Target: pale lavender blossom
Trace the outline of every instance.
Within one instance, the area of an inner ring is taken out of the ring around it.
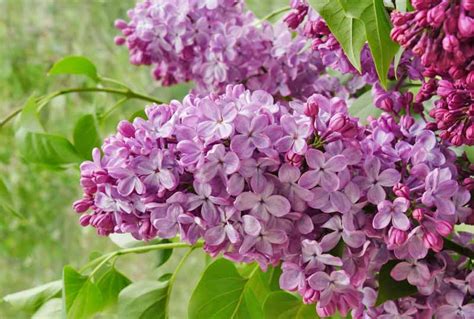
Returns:
[[[373,227],[376,229],[383,229],[387,227],[391,222],[394,227],[400,230],[404,231],[408,230],[410,226],[410,222],[408,218],[405,213],[407,210],[410,204],[406,198],[398,197],[393,202],[386,200],[379,203],[377,207],[378,211],[373,220]]]

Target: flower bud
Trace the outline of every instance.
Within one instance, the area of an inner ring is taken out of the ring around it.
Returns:
[[[459,49],[459,42],[457,38],[453,35],[446,35],[443,40],[442,43],[443,48],[447,51],[449,52],[453,52]]]
[[[474,11],[474,0],[462,0],[461,3],[463,9],[467,11]]]
[[[90,222],[92,215],[82,215],[79,220],[80,224],[80,225],[85,227],[90,225]]]
[[[466,84],[469,89],[474,90],[474,71],[472,71],[467,75],[466,80]]]
[[[418,208],[413,211],[412,215],[414,219],[420,222],[423,219],[425,212],[423,208]]]
[[[114,43],[119,46],[124,45],[126,41],[126,39],[125,38],[120,36],[116,36],[114,39]]]
[[[474,18],[472,18],[468,16],[463,12],[462,11],[458,20],[458,29],[459,33],[462,37],[469,38],[474,37]]]
[[[474,140],[474,124],[471,124],[466,130],[466,138],[469,140]]]
[[[403,115],[401,118],[400,123],[403,128],[407,130],[411,128],[415,122],[414,118],[411,116],[407,115]]]
[[[436,252],[442,251],[441,250],[443,246],[443,242],[442,238],[438,235],[430,231],[425,231],[423,238],[423,241],[426,246],[429,247]]]
[[[416,10],[425,10],[430,8],[432,1],[430,0],[412,0],[411,2],[413,6]]]
[[[443,220],[438,220],[440,221],[437,221],[435,226],[438,233],[443,236],[445,237],[449,235],[452,231],[453,230],[453,226],[449,223],[448,222]]]
[[[399,246],[403,244],[407,239],[408,236],[406,231],[400,230],[394,227],[391,227],[388,233],[389,238],[389,244],[392,245]]]
[[[340,113],[336,113],[330,120],[329,122],[329,126],[328,128],[333,131],[338,132],[344,128],[346,124],[346,117],[345,115]]]
[[[82,213],[86,211],[92,206],[93,202],[92,200],[87,198],[83,198],[73,203],[73,209],[78,213]]]
[[[300,167],[302,165],[304,158],[302,155],[297,154],[290,150],[290,151],[287,152],[285,156],[285,161],[291,165],[296,167]]]
[[[387,112],[392,112],[393,110],[394,105],[393,100],[389,98],[385,98],[380,102],[379,107],[383,110]]]
[[[410,197],[410,190],[408,186],[404,185],[401,183],[397,183],[397,184],[393,186],[393,191],[398,197],[402,197],[408,199],[409,201]]]
[[[126,28],[128,26],[127,22],[121,19],[117,19],[114,23],[114,26],[118,29],[122,30]]]
[[[317,102],[308,100],[304,107],[304,114],[309,117],[315,117],[318,115],[319,111],[319,106]]]
[[[469,177],[464,179],[462,184],[463,184],[464,188],[465,186],[467,190],[472,191],[474,190],[474,179],[473,177]]]
[[[117,129],[119,133],[126,137],[130,138],[135,136],[135,129],[133,125],[130,122],[123,120],[119,122]]]
[[[439,4],[428,11],[427,17],[427,21],[431,26],[436,28],[440,27],[443,22],[445,18],[446,13],[445,12],[445,7],[443,4]]]

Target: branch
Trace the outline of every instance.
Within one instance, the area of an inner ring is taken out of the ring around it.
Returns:
[[[80,269],[80,272],[84,272],[84,271],[97,265],[92,272],[93,274],[108,261],[116,257],[129,254],[136,253],[136,254],[145,253],[156,250],[172,249],[177,248],[197,248],[202,247],[204,243],[199,241],[193,245],[181,242],[158,244],[143,246],[128,248],[115,251],[101,256],[91,261],[85,265]]]
[[[104,87],[105,88],[91,87],[84,88],[74,88],[66,89],[58,91],[46,96],[48,101],[56,97],[67,94],[71,93],[94,92],[102,92],[116,94],[125,96],[128,99],[138,99],[159,104],[165,103],[153,97],[147,95],[141,94],[129,89],[120,89]],[[18,108],[11,113],[4,119],[0,123],[0,128],[4,126],[23,110],[23,108]]]

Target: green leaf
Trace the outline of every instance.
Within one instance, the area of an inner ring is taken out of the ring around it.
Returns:
[[[469,161],[474,164],[474,146],[466,146],[465,145],[464,150],[466,153],[466,155]]]
[[[47,301],[52,298],[59,295],[62,288],[62,284],[61,280],[58,280],[36,287],[26,290],[7,295],[3,299],[10,304],[16,309],[27,311],[34,311]]]
[[[348,111],[351,116],[359,118],[361,123],[365,125],[368,123],[367,118],[370,116],[377,118],[384,112],[380,109],[375,107],[372,103],[372,94],[371,89],[360,96],[350,105]]]
[[[119,295],[119,299],[118,303],[119,307],[118,314],[119,314],[118,318],[129,319],[154,319],[165,318],[166,312],[165,310],[168,296],[168,282],[150,281],[143,281],[139,282],[136,282],[123,289]]]
[[[129,279],[123,274],[115,269],[115,267],[112,267],[103,274],[97,282],[97,285],[102,295],[104,307],[110,306],[116,303],[120,292],[131,283],[130,279]]]
[[[74,163],[82,161],[82,159],[77,152],[73,145],[64,137],[45,133],[38,117],[38,105],[34,96],[31,96],[25,104],[19,118],[16,138],[19,143],[20,153],[26,160],[30,162],[49,165],[53,166]]]
[[[141,109],[143,110],[139,110],[135,112],[129,117],[129,121],[132,122],[135,118],[139,117],[143,119],[147,119],[147,114],[146,116],[145,110]]]
[[[63,273],[63,285],[64,283],[63,294],[64,302],[68,319],[89,318],[103,308],[103,297],[100,290],[96,284],[91,281],[89,277],[82,275],[70,266],[65,266]]]
[[[99,133],[97,122],[94,115],[90,114],[86,114],[80,118],[76,123],[73,134],[73,138],[75,147],[80,155],[87,159],[91,159],[92,157],[91,153],[94,148],[101,146],[101,139]]]
[[[263,304],[267,296],[271,291],[271,285],[273,288],[276,273],[272,272],[265,274],[261,272],[257,265],[252,265],[253,269],[249,274],[248,269],[243,269],[241,273],[248,273],[247,278],[240,274],[233,263],[224,259],[218,259],[209,265],[206,269],[198,284],[194,290],[188,308],[188,315],[190,319],[207,318],[221,319],[246,318],[263,318]]]
[[[51,75],[64,74],[69,74],[84,75],[90,78],[95,81],[99,81],[99,75],[98,77],[96,66],[88,59],[84,57],[80,56],[70,56],[62,59],[56,62],[47,74]]]
[[[382,266],[378,276],[379,286],[379,290],[376,302],[376,306],[381,304],[388,300],[393,300],[404,297],[409,296],[417,292],[417,288],[409,284],[407,280],[397,281],[392,278],[390,274],[391,270],[400,262],[396,260],[391,260]]]
[[[392,61],[400,46],[391,40],[390,36],[391,26],[382,0],[362,0],[358,1],[340,0],[344,10],[348,16],[359,19],[364,23],[366,36],[374,61],[378,76],[383,87],[387,88],[387,75]]]
[[[404,52],[404,48],[402,47],[400,47],[394,57],[394,61],[393,63],[394,65],[395,77],[398,81],[398,76],[397,72],[400,61],[402,56]]]
[[[314,9],[323,17],[329,28],[340,44],[349,60],[356,69],[361,73],[361,66],[360,55],[367,38],[365,32],[364,23],[358,20],[348,16],[345,13],[340,0],[309,0],[309,2]]]
[[[63,303],[61,298],[55,298],[51,299],[45,303],[35,312],[31,318],[34,319],[61,319],[65,316],[64,315]]]
[[[314,305],[307,305],[302,302],[299,298],[289,293],[282,291],[276,291],[269,294],[264,304],[264,319],[311,319],[318,318]]]
[[[474,225],[464,224],[458,224],[454,226],[454,228],[456,232],[467,232],[473,234],[474,234]]]
[[[161,249],[156,252],[157,259],[156,257],[156,267],[159,267],[166,263],[170,258],[173,252],[173,249]],[[171,241],[164,239],[165,240],[161,240],[160,243],[171,243]]]
[[[64,137],[43,133],[27,132],[20,146],[20,151],[23,157],[30,162],[49,165],[59,165],[82,162],[82,160],[73,145]]]

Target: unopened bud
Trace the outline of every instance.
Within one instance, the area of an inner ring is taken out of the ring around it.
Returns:
[[[414,219],[420,222],[423,218],[425,213],[423,208],[418,208],[413,211],[412,215]]]

